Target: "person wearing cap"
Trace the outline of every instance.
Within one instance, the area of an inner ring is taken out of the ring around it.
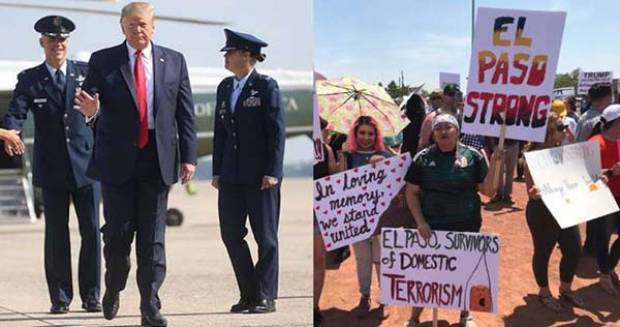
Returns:
[[[38,40],[45,54],[45,63],[21,72],[4,120],[4,128],[20,132],[29,112],[34,116],[35,135],[33,162],[33,184],[42,188],[45,214],[45,270],[51,304],[51,313],[67,313],[73,298],[71,259],[71,250],[68,225],[70,201],[74,203],[78,221],[81,241],[78,269],[79,290],[83,308],[90,312],[100,312],[100,275],[101,249],[99,231],[99,185],[85,173],[92,152],[93,142],[93,131],[87,126],[83,117],[72,109],[75,89],[79,87],[87,73],[87,63],[67,59],[69,35],[76,27],[72,21],[62,16],[47,16],[38,20],[33,28],[42,35]],[[11,153],[14,149],[5,146],[6,152]]]
[[[435,116],[441,113],[449,113],[455,116],[460,123],[462,119],[462,111],[457,106],[458,100],[462,98],[462,94],[458,85],[454,84],[447,84],[443,90],[442,104],[440,108],[433,111],[427,114],[422,124],[420,131],[420,136],[417,151],[419,151],[431,144],[432,140],[432,122]]]
[[[590,221],[588,227],[594,230],[593,239],[596,257],[599,270],[599,281],[600,285],[605,292],[609,294],[615,295],[619,294],[620,281],[615,269],[620,258],[620,239],[616,239],[613,244],[609,248],[609,241],[613,229],[620,229],[620,213],[616,212],[609,215]],[[596,134],[600,129],[600,133],[592,136],[588,141],[593,141],[598,143],[600,148],[600,155],[602,170],[602,175],[606,176],[608,180],[607,184],[617,203],[620,205],[620,164],[619,160],[617,142],[620,138],[620,104],[611,104],[602,113],[600,117],[600,121],[594,129]]]
[[[225,68],[235,75],[224,79],[217,87],[216,108],[214,131],[212,184],[218,191],[218,207],[221,235],[231,261],[240,293],[240,299],[229,311],[234,312],[267,313],[276,311],[275,301],[278,295],[278,239],[277,235],[280,209],[280,188],[283,176],[283,162],[285,134],[284,112],[278,83],[270,77],[256,72],[255,63],[264,61],[266,56],[260,50],[268,44],[252,35],[225,29],[226,43],[221,50],[224,54]],[[258,259],[254,265],[245,237],[248,231],[246,225],[248,218],[258,247]]]
[[[89,175],[101,181],[105,224],[102,228],[104,246],[106,290],[102,302],[104,317],[109,320],[115,318],[120,305],[119,293],[125,289],[130,267],[131,244],[136,237],[137,281],[140,294],[141,323],[147,326],[167,326],[167,321],[160,312],[162,305],[158,294],[166,275],[165,226],[169,187],[180,179],[185,183],[191,180],[197,160],[196,126],[192,96],[185,58],[181,53],[152,43],[155,20],[154,7],[146,2],[131,2],[122,8],[120,24],[126,40],[119,45],[92,53],[89,63],[89,73],[76,97],[76,107],[90,122],[96,133],[94,152],[88,170]]]
[[[481,201],[478,192],[492,198],[496,191],[496,183],[493,172],[501,160],[501,154],[498,150],[492,155],[490,165],[488,165],[485,156],[475,148],[467,146],[459,142],[459,123],[453,114],[441,113],[434,117],[432,123],[432,133],[434,144],[418,152],[414,158],[405,176],[406,186],[405,194],[408,207],[417,224],[418,233],[425,239],[430,239],[432,230],[468,232],[479,232],[481,225]],[[414,308],[407,326],[418,326],[422,308]],[[461,324],[468,327],[475,325],[468,311],[461,311]]]
[[[611,85],[608,83],[597,83],[592,85],[588,91],[588,97],[590,101],[590,109],[580,116],[575,133],[577,142],[583,142],[589,139],[595,124],[599,122],[600,118],[599,117],[603,111],[612,101]],[[596,252],[594,244],[595,235],[594,228],[590,226],[594,223],[590,221],[586,223],[586,238],[584,242],[583,249],[584,254],[588,255],[592,255]]]

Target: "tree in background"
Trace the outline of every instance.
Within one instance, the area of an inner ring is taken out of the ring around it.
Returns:
[[[556,80],[555,78],[554,88],[572,87],[576,87],[578,83],[579,76],[581,69],[577,68],[570,72],[571,73],[566,73],[556,74]]]

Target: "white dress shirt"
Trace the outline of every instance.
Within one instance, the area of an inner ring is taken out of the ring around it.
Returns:
[[[150,43],[141,53],[144,70],[144,75],[146,80],[147,112],[148,129],[155,129],[153,109],[154,89],[153,71],[152,48]],[[130,45],[126,42],[132,75],[132,79],[134,75],[135,55],[137,50]]]

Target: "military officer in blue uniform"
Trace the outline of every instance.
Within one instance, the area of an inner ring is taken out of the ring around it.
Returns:
[[[213,168],[213,186],[219,190],[218,202],[221,236],[226,247],[235,273],[240,293],[240,301],[231,307],[231,312],[268,313],[276,310],[275,303],[278,287],[278,240],[277,235],[280,207],[280,187],[283,175],[283,160],[285,136],[284,115],[281,96],[277,82],[268,76],[260,74],[254,69],[256,62],[262,62],[265,58],[260,49],[268,44],[253,36],[225,29],[226,45],[221,51],[225,52],[225,68],[235,74],[224,79],[217,88],[217,112],[214,129]],[[258,246],[258,260],[254,265],[245,237],[248,231],[246,225],[248,219]]]
[[[45,53],[45,62],[35,67],[25,70],[18,75],[18,81],[7,113],[4,118],[4,128],[20,132],[29,111],[34,115],[35,138],[33,160],[33,184],[43,189],[45,213],[45,270],[51,304],[51,313],[67,313],[73,297],[70,242],[68,229],[69,203],[73,202],[78,219],[81,242],[78,269],[79,290],[83,309],[89,312],[101,312],[101,306],[99,302],[100,294],[101,247],[99,229],[99,185],[85,175],[93,144],[93,134],[82,115],[73,109],[75,89],[79,87],[88,72],[86,63],[66,59],[70,33],[76,28],[72,21],[62,16],[46,16],[37,21],[34,27],[41,35],[39,42]]]

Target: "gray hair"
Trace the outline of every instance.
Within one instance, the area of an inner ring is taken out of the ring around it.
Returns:
[[[121,13],[121,20],[125,17],[133,15],[139,12],[149,14],[154,20],[155,15],[155,11],[153,5],[147,2],[131,2],[123,7]]]

